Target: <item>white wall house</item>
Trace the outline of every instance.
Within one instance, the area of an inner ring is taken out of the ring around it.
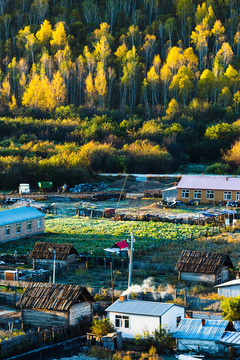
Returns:
[[[175,332],[178,325],[185,316],[185,309],[183,306],[167,303],[137,300],[118,300],[106,309],[106,310],[111,322],[112,322],[117,330],[122,332],[122,336],[126,338],[134,338],[136,334],[143,335],[143,332],[147,330],[151,333],[160,327],[164,327],[171,332]]]
[[[202,351],[213,354],[221,352],[225,350],[225,346],[219,342],[224,338],[226,331],[233,331],[235,330],[231,322],[224,320],[215,320],[193,319],[182,319],[178,327],[176,332],[173,336],[177,339],[177,349],[180,351]]]
[[[236,297],[240,295],[240,279],[234,279],[236,280],[229,281],[215,286],[218,290],[218,296],[231,297]]]

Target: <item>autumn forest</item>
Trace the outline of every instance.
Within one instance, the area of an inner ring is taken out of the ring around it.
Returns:
[[[240,111],[240,0],[209,0],[205,1],[183,0],[20,0],[0,0],[0,79],[1,83],[0,100],[0,186],[10,188],[21,182],[35,182],[39,180],[52,180],[59,184],[66,181],[72,184],[90,179],[97,171],[116,172],[145,172],[154,173],[178,171],[184,164],[197,163],[205,164],[207,173],[240,173],[240,122],[238,118]]]

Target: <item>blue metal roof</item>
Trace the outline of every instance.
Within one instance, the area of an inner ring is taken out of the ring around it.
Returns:
[[[166,303],[149,301],[135,300],[130,300],[120,301],[118,300],[115,302],[106,309],[107,312],[114,312],[128,314],[142,315],[153,316],[161,316],[171,308],[174,306],[180,306],[170,303]]]
[[[240,332],[227,331],[224,335],[220,342],[223,343],[227,345],[236,345],[240,346]]]
[[[201,319],[182,319],[174,335],[175,338],[184,339],[210,340],[216,341],[221,339],[224,333],[229,322],[225,320],[206,320],[203,327]]]
[[[0,226],[23,221],[41,217],[42,217],[46,216],[40,211],[35,208],[31,207],[21,207],[17,208],[0,211]]]

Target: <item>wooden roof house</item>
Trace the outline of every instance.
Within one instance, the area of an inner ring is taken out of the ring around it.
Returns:
[[[48,283],[31,283],[25,290],[20,300],[17,305],[21,307],[21,319],[24,328],[31,327],[37,328],[38,327],[43,328],[64,326],[65,325],[75,325],[79,323],[79,319],[84,316],[92,317],[92,303],[95,300],[84,286],[80,286]]]
[[[228,254],[222,254],[214,252],[207,252],[195,251],[183,250],[175,268],[179,273],[179,279],[188,281],[209,282],[215,284],[221,283],[229,280],[230,276],[230,269],[233,269],[234,267],[230,258]]]
[[[34,268],[39,266],[46,267],[53,265],[54,257],[54,249],[56,252],[56,266],[66,266],[72,263],[76,263],[76,256],[79,254],[72,244],[64,243],[59,243],[37,242],[35,245],[33,250],[31,254],[33,261]]]

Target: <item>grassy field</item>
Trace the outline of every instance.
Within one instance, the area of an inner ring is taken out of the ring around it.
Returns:
[[[181,242],[193,236],[198,237],[201,231],[203,235],[206,231],[206,227],[200,226],[181,225],[157,222],[114,221],[105,219],[82,219],[75,217],[47,215],[45,220],[46,224],[46,233],[14,241],[1,244],[1,251],[11,253],[15,251],[24,254],[27,250],[31,251],[36,241],[45,241],[62,243],[67,242],[74,244],[77,250],[81,252],[91,251],[93,250],[97,253],[101,253],[104,248],[111,246],[117,241],[130,239],[131,230],[133,231],[136,241],[134,245],[136,249],[146,249],[153,246],[168,244],[173,241],[176,242]]]

